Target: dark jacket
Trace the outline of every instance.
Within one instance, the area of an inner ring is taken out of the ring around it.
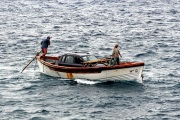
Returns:
[[[48,47],[50,44],[50,40],[46,39],[44,40],[42,40],[41,43],[41,48],[43,49],[44,48],[48,48]]]

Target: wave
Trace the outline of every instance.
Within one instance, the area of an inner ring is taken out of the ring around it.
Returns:
[[[147,57],[152,56],[152,57],[156,55],[157,53],[151,50],[149,50],[143,53],[136,54],[135,57],[139,58],[142,57]]]
[[[180,83],[179,81],[176,85],[175,84],[173,88],[178,89],[180,89]]]
[[[102,83],[98,81],[92,81],[84,79],[75,79],[74,81],[78,82],[76,83],[85,84],[94,85],[95,84]]]
[[[30,120],[48,120],[46,118],[42,117],[34,117],[32,118],[28,119]]]

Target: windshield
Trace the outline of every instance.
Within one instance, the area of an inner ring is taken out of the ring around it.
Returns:
[[[94,56],[90,55],[88,56],[83,56],[82,58],[86,61],[96,60],[98,59]]]

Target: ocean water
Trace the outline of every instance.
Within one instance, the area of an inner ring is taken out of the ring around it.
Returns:
[[[179,120],[180,118],[180,0],[1,0],[0,5],[0,59],[0,119],[3,120]],[[36,61],[33,61],[25,70],[21,75],[20,71],[31,60],[40,49],[40,41],[48,36],[52,36],[51,43],[49,47],[48,55],[61,55],[66,52],[73,52],[75,51],[88,52],[100,57],[110,56],[114,44],[119,43],[121,53],[124,61],[141,61],[145,62],[144,74],[144,83],[140,84],[133,82],[118,82],[112,83],[108,82],[104,83],[95,82],[79,79],[72,81],[65,79],[50,77],[39,73]]]

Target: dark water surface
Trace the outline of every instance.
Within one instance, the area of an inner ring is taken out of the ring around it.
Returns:
[[[1,0],[0,5],[0,59],[0,119],[3,120],[178,120],[180,117],[180,0]],[[71,52],[76,51],[89,52],[98,56],[109,56],[115,43],[119,43],[121,47],[121,51],[124,60],[131,61],[144,61],[146,65],[144,71],[144,84],[128,82],[108,83],[100,83],[83,80],[78,79],[74,81],[70,81],[63,79],[50,77],[39,73],[35,61],[21,74],[19,73],[26,64],[35,56],[36,52],[40,50],[40,41],[49,35],[52,36],[51,44],[48,54],[55,55],[60,55],[68,51]]]

